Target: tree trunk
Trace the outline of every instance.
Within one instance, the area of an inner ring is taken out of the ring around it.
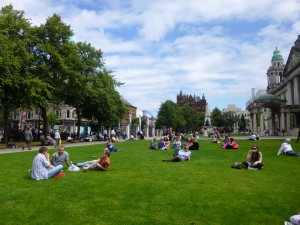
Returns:
[[[48,126],[49,121],[48,123],[47,111],[45,107],[40,107],[40,108],[42,115],[41,115],[43,119],[43,124],[44,134],[45,138],[49,133],[49,124]]]
[[[4,142],[6,145],[8,141],[9,131],[8,126],[9,118],[9,114],[10,114],[8,109],[9,108],[5,107],[3,109],[3,119],[4,125],[3,123],[4,127]]]
[[[81,114],[80,110],[77,110],[76,108],[77,120],[77,134],[76,135],[78,140],[80,137],[80,133],[81,119]]]

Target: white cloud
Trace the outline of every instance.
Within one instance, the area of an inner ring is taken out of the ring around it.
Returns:
[[[140,110],[148,110],[155,115],[161,103],[168,99],[176,102],[176,96],[181,90],[185,93],[200,96],[205,95],[211,109],[217,106],[221,109],[229,104],[235,104],[239,107],[245,108],[245,103],[251,95],[251,88],[265,89],[267,80],[266,75],[274,49],[277,45],[286,61],[291,47],[299,34],[300,26],[300,0],[255,0],[251,1],[229,0],[225,2],[220,0],[209,0],[205,1],[193,0],[186,1],[178,0],[133,0],[129,1],[115,0],[88,0],[76,2],[69,0],[49,0],[45,1],[31,0],[1,0],[0,7],[12,3],[16,9],[21,9],[25,11],[25,16],[31,19],[32,23],[38,25],[45,22],[47,17],[55,13],[60,14],[64,22],[71,25],[78,41],[85,41],[102,50],[107,67],[113,70],[117,79],[126,84],[118,88],[123,97]]]

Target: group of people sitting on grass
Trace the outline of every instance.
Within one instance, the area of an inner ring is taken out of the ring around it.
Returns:
[[[66,163],[69,168],[72,164],[69,159],[69,154],[64,150],[64,146],[60,146],[57,152],[56,152],[50,157],[47,147],[41,147],[36,157],[34,158],[30,172],[31,172],[31,178],[35,180],[42,180],[57,176],[61,173],[63,168],[63,164]],[[111,139],[106,143],[106,147],[103,152],[103,153],[99,159],[80,163],[73,163],[78,167],[82,167],[83,171],[87,171],[91,169],[103,171],[108,171],[110,167],[110,157],[111,151],[118,151],[114,146]],[[166,162],[178,162],[187,161],[191,159],[191,151],[190,147],[197,141],[192,138],[190,141],[185,142],[184,148],[180,140],[180,137],[176,137],[173,143],[174,153],[172,159],[165,159],[161,161]],[[257,145],[253,145],[251,150],[248,151],[247,156],[247,160],[241,164],[243,168],[254,170],[263,168],[262,158],[262,154],[259,150]],[[280,148],[277,154],[278,155],[284,154],[290,156],[300,156],[300,153],[294,152],[290,144],[291,140],[287,138]],[[290,217],[290,222],[286,220],[285,225],[300,225],[300,212]],[[150,147],[155,147],[155,138],[151,143]],[[234,141],[230,140],[231,144]]]
[[[47,147],[41,147],[36,157],[34,158],[30,172],[31,172],[31,178],[35,180],[41,180],[50,178],[58,174],[62,171],[64,162],[66,162],[69,168],[72,164],[69,159],[69,154],[64,150],[64,146],[60,146],[57,152],[56,152],[50,157]],[[167,160],[162,160],[169,162],[178,162],[183,161],[190,160],[191,156],[191,150],[199,149],[199,145],[196,139],[192,138],[185,142],[181,142],[180,135],[173,140],[174,153],[172,158]],[[119,152],[124,150],[118,149],[115,147],[112,139],[109,139],[102,155],[99,159],[85,162],[81,163],[73,163],[78,167],[82,167],[84,172],[90,169],[94,169],[107,171],[110,165],[110,161],[109,157],[111,152]],[[254,169],[260,169],[263,167],[262,158],[262,154],[259,150],[257,145],[253,145],[251,151],[250,149],[247,155],[247,160],[241,164],[243,168]],[[291,144],[290,145],[291,140],[287,138],[280,148],[277,154],[278,155],[284,154],[288,156],[296,156],[300,157],[300,153],[293,151]],[[224,141],[228,141],[228,145],[235,145],[233,142],[237,143],[231,138],[226,137]],[[153,147],[150,149],[156,149],[155,138],[151,142],[150,147]],[[168,148],[170,148],[170,141],[166,138],[161,139],[167,143]]]
[[[167,137],[163,137],[159,139],[161,140],[157,143],[157,147],[156,144],[156,138],[154,137],[151,142],[149,148],[153,150],[170,150],[171,146],[175,149],[180,148],[182,148],[187,145],[189,148],[189,150],[199,150],[199,144],[196,139],[196,138],[193,137],[189,139],[187,137],[183,142],[181,136],[176,136],[172,141],[172,146],[171,144],[171,140],[170,142],[169,137],[165,136]]]
[[[227,136],[225,136],[225,138],[222,145],[221,144],[222,149],[238,149],[239,145],[238,147],[238,143],[233,139],[235,138],[230,138]]]
[[[69,159],[69,154],[65,150],[64,146],[59,146],[58,151],[54,153],[51,158],[48,152],[48,148],[44,146],[39,149],[39,152],[34,159],[32,164],[32,168],[30,170],[31,178],[35,180],[41,180],[48,179],[57,175],[62,174],[63,164],[66,163],[69,168],[74,165],[77,167],[82,167],[83,171],[86,171],[90,169],[102,170],[105,171],[109,170],[110,162],[110,152],[122,152],[122,149],[118,149],[114,146],[113,139],[111,138],[107,142],[104,151],[102,155],[99,159],[80,163],[72,163]]]

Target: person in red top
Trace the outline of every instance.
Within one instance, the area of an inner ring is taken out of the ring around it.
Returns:
[[[236,141],[232,138],[230,138],[230,141],[225,148],[226,149],[238,149],[238,145]]]
[[[83,167],[83,170],[84,172],[90,169],[102,170],[103,171],[108,171],[110,166],[110,151],[106,148],[105,148],[102,156],[97,160],[89,161],[81,163],[77,163],[74,165],[77,165],[79,167]]]

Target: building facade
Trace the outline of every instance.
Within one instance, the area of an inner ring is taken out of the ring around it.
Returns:
[[[53,129],[57,129],[62,132],[73,133],[77,133],[78,126],[77,121],[76,109],[65,104],[61,104],[57,109],[53,109],[51,110],[57,117],[60,123],[56,124],[49,124],[51,127],[50,132],[52,128]],[[27,110],[23,111],[19,109],[15,110],[12,116],[12,125],[11,123],[12,128],[19,129],[23,130],[28,127],[34,130],[43,130],[43,121],[41,116],[41,112],[38,110]],[[130,122],[131,118],[136,117],[137,113],[137,108],[121,97],[121,101],[128,106],[128,112],[123,120],[119,124],[120,128],[126,127]],[[80,129],[84,130],[88,128],[87,125],[87,119],[82,118]],[[89,127],[88,133],[91,131]]]
[[[250,116],[250,112],[247,110],[243,110],[240,108],[236,107],[236,105],[234,104],[228,104],[227,108],[225,108],[224,107],[223,112],[233,112],[235,116],[239,117],[240,118],[241,118],[243,114],[245,120],[249,121]],[[239,129],[239,127],[237,123],[235,124],[234,125],[234,133],[238,133]],[[246,129],[249,129],[249,124],[246,124]]]
[[[206,111],[207,102],[203,93],[202,99],[198,96],[187,95],[182,93],[182,91],[180,91],[180,92],[177,96],[177,103],[179,106],[183,106],[183,105],[187,104],[193,108],[194,108],[195,111],[199,113],[205,113]]]
[[[283,132],[289,135],[296,135],[300,126],[300,89],[299,91],[300,83],[300,34],[290,51],[286,65],[284,64],[284,60],[279,50],[276,47],[271,60],[271,65],[267,71],[267,76],[268,84],[266,93],[259,96],[255,96],[251,103],[247,106],[250,112],[251,124],[253,131],[257,131],[259,126],[260,134],[262,134],[264,129],[268,128],[270,135],[278,135]]]

